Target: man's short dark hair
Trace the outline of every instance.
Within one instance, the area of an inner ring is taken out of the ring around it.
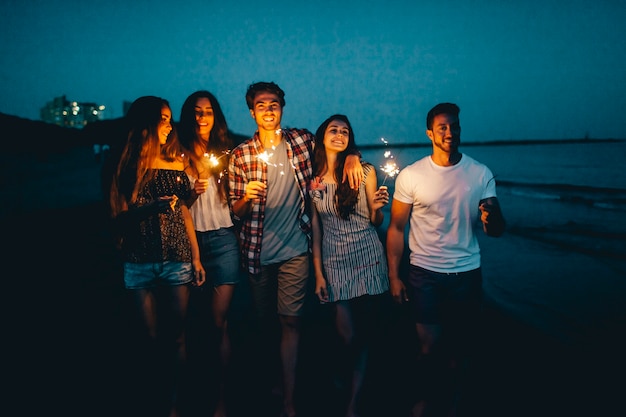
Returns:
[[[258,82],[249,85],[246,94],[246,101],[249,109],[253,109],[254,104],[254,100],[257,94],[263,92],[267,92],[275,94],[279,97],[281,107],[284,107],[286,103],[284,99],[285,93],[276,83],[272,82]]]
[[[428,130],[432,130],[434,118],[440,114],[445,114],[454,116],[458,118],[460,112],[460,108],[456,104],[452,103],[439,103],[430,110],[427,115],[426,120],[426,125]]]

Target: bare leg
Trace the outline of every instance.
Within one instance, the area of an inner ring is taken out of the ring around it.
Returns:
[[[358,400],[365,376],[365,371],[368,353],[367,348],[362,338],[355,334],[355,328],[353,314],[349,302],[343,301],[339,301],[336,305],[336,326],[340,337],[348,354],[348,362],[351,367],[350,395],[347,406],[346,413],[346,417],[358,417],[356,410]]]
[[[151,340],[156,340],[157,332],[157,327],[156,305],[155,294],[150,289],[139,289],[137,290],[131,290],[133,303],[136,310],[138,321],[140,327],[141,337],[146,337]]]
[[[134,364],[133,374],[129,376],[135,379],[130,384],[137,387],[136,400],[132,407],[136,407],[135,412],[139,412],[148,408],[148,413],[155,412],[159,408],[154,398],[154,389],[159,386],[155,377],[159,375],[154,365],[157,356],[157,319],[155,294],[149,289],[138,289],[129,291],[131,304],[130,306],[131,320],[133,324],[132,333],[136,348]]]
[[[438,350],[440,342],[442,330],[442,326],[435,324],[426,324],[416,323],[416,330],[418,334],[420,342],[420,356],[418,360],[419,365],[418,376],[421,380],[420,388],[421,387],[423,399],[414,405],[412,412],[412,417],[419,417],[438,406],[436,398],[441,395],[442,384],[440,382],[443,374],[447,370],[442,367],[441,354]]]
[[[165,288],[167,300],[165,300],[164,312],[167,316],[167,327],[160,336],[166,357],[164,357],[165,363],[171,363],[171,372],[172,380],[169,386],[171,386],[171,396],[170,417],[176,417],[179,415],[178,406],[179,395],[182,376],[186,363],[185,322],[190,292],[190,290],[187,284]]]
[[[280,349],[283,374],[283,408],[284,414],[288,417],[292,417],[296,415],[295,411],[294,396],[296,376],[297,358],[299,342],[299,331],[300,321],[298,317],[280,315],[280,319],[282,332],[281,337]]]
[[[227,415],[225,396],[225,389],[228,367],[230,361],[231,349],[227,323],[227,317],[230,305],[235,289],[235,285],[222,285],[217,287],[213,291],[212,306],[214,322],[218,342],[219,358],[219,389],[216,407],[213,417],[226,417]]]

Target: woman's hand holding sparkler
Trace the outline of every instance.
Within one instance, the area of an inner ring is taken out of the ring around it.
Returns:
[[[372,207],[374,210],[378,210],[385,206],[389,201],[389,193],[387,187],[388,186],[381,185],[376,192],[374,196],[374,206]]]
[[[194,191],[196,195],[200,195],[206,192],[209,186],[209,180],[204,178],[200,178],[195,180],[194,185]]]

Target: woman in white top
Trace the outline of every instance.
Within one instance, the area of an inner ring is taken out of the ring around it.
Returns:
[[[224,115],[216,98],[209,91],[195,91],[183,103],[178,129],[181,143],[187,153],[189,162],[186,171],[192,186],[191,197],[189,203],[201,255],[201,261],[207,274],[207,280],[212,286],[212,291],[197,291],[198,303],[193,298],[191,307],[200,311],[210,306],[216,336],[220,368],[218,374],[219,391],[214,416],[219,417],[226,416],[226,407],[224,395],[227,370],[230,356],[230,341],[227,328],[227,317],[235,289],[240,279],[240,259],[238,242],[227,200],[227,171],[228,155],[233,147]]]

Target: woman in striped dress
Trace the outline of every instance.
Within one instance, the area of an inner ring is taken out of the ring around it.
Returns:
[[[356,407],[365,372],[372,320],[377,320],[376,313],[381,295],[388,291],[387,266],[383,248],[376,229],[383,221],[382,207],[388,203],[389,195],[385,186],[378,187],[375,168],[370,163],[362,163],[365,177],[357,190],[350,188],[348,182],[340,183],[346,156],[354,153],[356,147],[353,130],[347,117],[343,115],[333,115],[323,122],[318,129],[315,136],[314,178],[311,182],[309,191],[312,204],[312,224],[313,262],[316,280],[315,292],[321,303],[332,303],[335,310],[336,327],[347,357],[345,363],[350,364],[349,399],[347,405],[346,417],[358,417]]]

